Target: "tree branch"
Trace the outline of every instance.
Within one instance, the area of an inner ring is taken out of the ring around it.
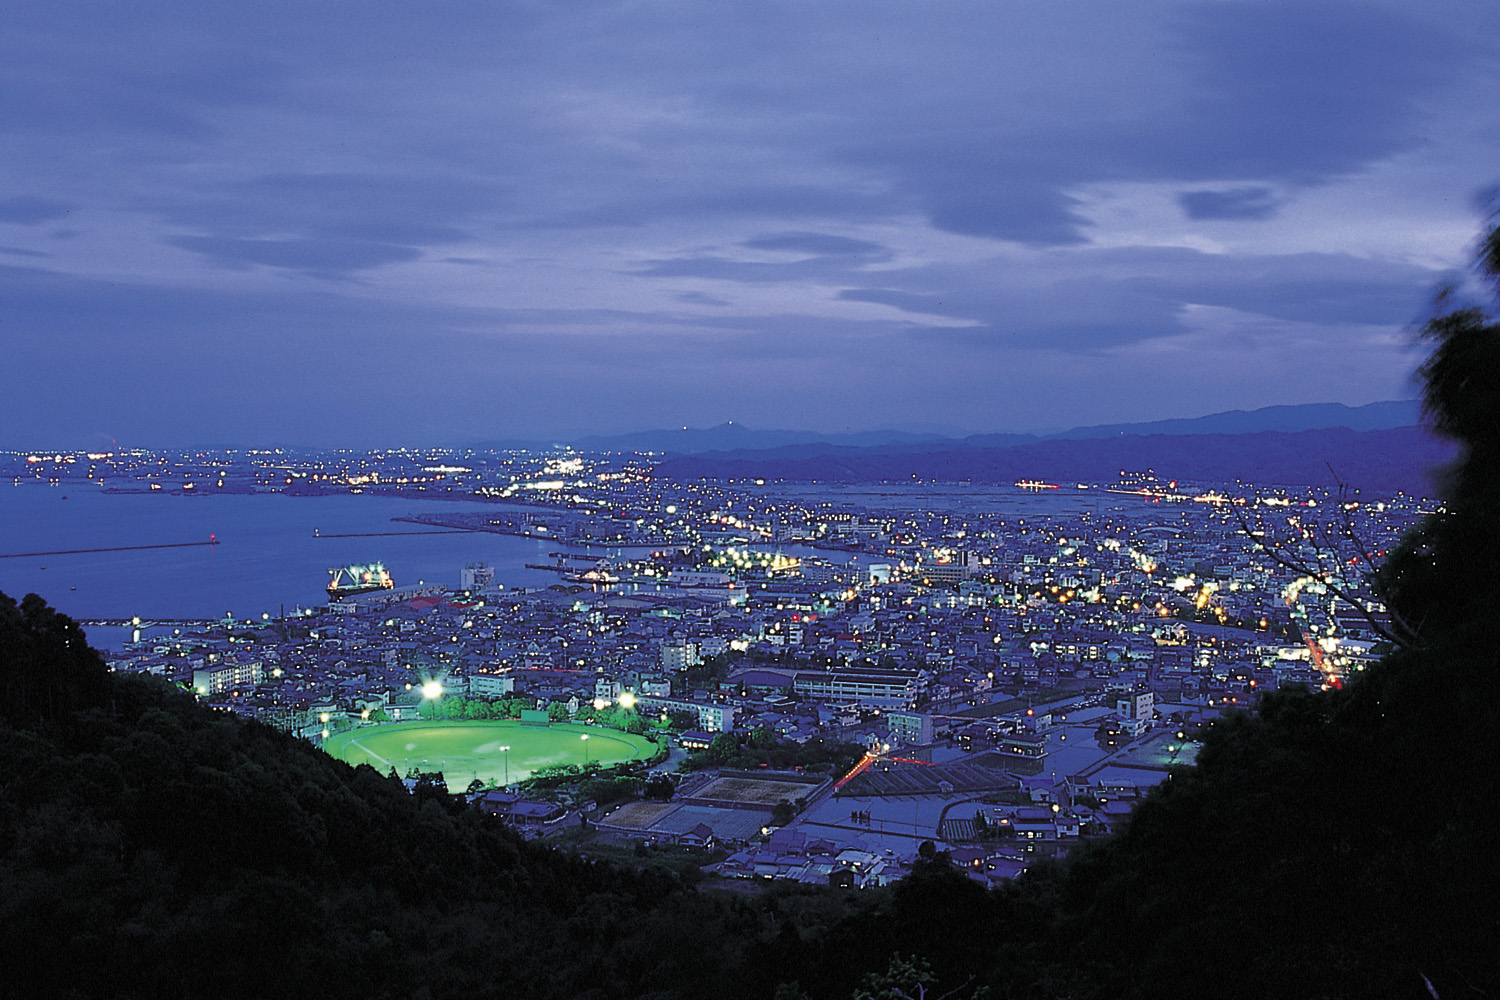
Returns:
[[[1266,531],[1257,532],[1242,509],[1233,510],[1242,533],[1254,543],[1257,551],[1265,554],[1273,563],[1296,574],[1314,579],[1328,591],[1351,606],[1380,636],[1398,647],[1415,650],[1425,649],[1417,631],[1389,606],[1381,592],[1373,561],[1353,524],[1348,507],[1347,485],[1339,481],[1339,536],[1351,543],[1368,568],[1362,572],[1365,584],[1382,600],[1390,620],[1389,626],[1377,618],[1341,580],[1338,542],[1329,538],[1326,525],[1298,526],[1303,538],[1314,543],[1314,554],[1310,560],[1293,553],[1289,542],[1272,539]]]

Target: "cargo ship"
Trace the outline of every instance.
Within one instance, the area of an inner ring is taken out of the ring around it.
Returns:
[[[333,567],[329,568],[330,580],[326,588],[331,600],[337,601],[350,596],[381,590],[394,589],[394,582],[382,562]]]

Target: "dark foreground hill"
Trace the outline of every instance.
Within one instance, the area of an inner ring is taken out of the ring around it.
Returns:
[[[75,625],[32,595],[19,605],[0,594],[0,956],[7,980],[33,996],[127,997],[586,996],[600,983],[614,985],[597,995],[643,995],[663,987],[710,981],[722,918],[698,919],[701,901],[665,871],[620,872],[531,845],[434,788],[409,795],[398,780],[343,764],[276,730],[202,708],[189,695],[148,678],[108,674]],[[665,924],[681,945],[663,953],[654,941]]]

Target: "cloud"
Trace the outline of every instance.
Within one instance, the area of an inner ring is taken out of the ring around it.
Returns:
[[[250,236],[295,233],[313,236],[423,245],[458,242],[471,237],[460,224],[494,208],[505,196],[501,185],[431,171],[416,173],[297,173],[267,174],[246,180],[206,186],[185,197],[153,206],[175,225],[216,231],[222,235]]]
[[[1093,251],[1084,258],[1053,251],[1023,270],[1010,266],[1012,281],[995,280],[999,269],[994,262],[883,271],[880,287],[844,288],[837,294],[840,300],[884,304],[903,311],[915,327],[936,327],[931,317],[967,321],[967,326],[942,325],[946,329],[924,329],[921,337],[1000,349],[1024,345],[1087,352],[1118,348],[1182,332],[1187,309],[1212,306],[1295,323],[1406,326],[1418,316],[1438,274],[1415,265],[1332,254],[1240,255],[1209,254],[1178,248],[1121,248]]]
[[[674,296],[678,301],[695,305],[706,305],[721,308],[731,307],[730,301],[700,292],[689,291],[678,293]]]
[[[290,173],[265,175],[242,181],[212,186],[186,198],[150,205],[171,225],[197,232],[166,236],[163,241],[227,266],[261,265],[332,277],[385,265],[422,259],[425,249],[469,243],[474,235],[463,226],[504,199],[500,185],[433,173],[417,174]],[[452,262],[471,263],[473,258],[456,260]]]
[[[693,277],[751,283],[825,281],[855,273],[864,265],[888,261],[892,255],[889,249],[875,242],[834,235],[809,232],[792,232],[767,235],[743,241],[738,246],[760,253],[796,255],[796,260],[748,260],[715,254],[707,254],[649,261],[632,273],[647,277]]]
[[[786,262],[747,261],[711,255],[649,261],[632,273],[643,277],[700,278],[751,284],[782,283],[832,283],[848,279],[849,275],[857,270],[844,261],[834,258],[811,258]]]
[[[1256,3],[1185,7],[1182,18],[1182,40],[1194,75],[1185,113],[1154,137],[1166,141],[1163,151],[1200,176],[1277,178],[1300,183],[1318,183],[1421,143],[1426,119],[1422,99],[1457,77],[1480,51],[1434,20],[1414,17],[1374,3]]]
[[[1127,278],[1125,283],[1137,291],[1180,304],[1218,306],[1294,322],[1334,324],[1345,323],[1402,327],[1416,320],[1440,275],[1430,270],[1409,264],[1343,255],[1307,253],[1272,256],[1246,255],[1232,258],[1210,254],[1175,254],[1175,264],[1152,275]]]
[[[33,225],[51,221],[65,217],[75,207],[69,203],[55,199],[36,196],[14,196],[0,200],[0,223],[7,223],[25,225]]]
[[[1180,205],[1191,220],[1261,220],[1271,218],[1279,206],[1274,192],[1269,187],[1244,187],[1224,190],[1199,190],[1184,192],[1178,196]]]
[[[888,305],[909,313],[935,315],[954,315],[951,311],[945,307],[945,299],[941,295],[920,293],[886,288],[871,288],[869,289],[843,289],[837,294],[841,300],[867,302]]]
[[[1061,246],[1085,243],[1084,220],[1073,211],[1074,199],[1030,175],[1049,173],[1044,166],[991,165],[971,160],[972,175],[962,177],[955,169],[945,181],[942,168],[923,178],[928,188],[922,200],[933,225],[950,232],[1010,240],[1034,246]]]
[[[1054,72],[1088,74],[1073,88],[1039,85],[1053,101],[1052,115],[1039,121],[1009,97],[1010,80],[996,86],[999,72],[958,65],[971,79],[951,81],[956,96],[923,121],[893,121],[884,134],[848,147],[846,160],[879,164],[895,172],[901,189],[915,198],[936,226],[952,232],[1001,238],[1039,247],[1081,244],[1090,234],[1067,193],[1073,187],[1103,181],[1243,181],[1248,178],[1302,186],[1322,184],[1423,143],[1424,99],[1456,80],[1480,51],[1434,23],[1370,4],[1253,3],[1189,5],[1158,20],[1175,60],[1155,66],[1136,29],[1106,19],[1082,30]],[[1184,204],[1190,209],[1248,208],[1256,202],[1197,197]],[[1105,115],[1089,86],[1117,86],[1120,107]],[[1115,30],[1121,35],[1117,45],[1101,35]],[[1132,60],[1144,63],[1131,80]],[[1083,67],[1085,57],[1103,64]]]
[[[318,275],[339,275],[419,258],[422,252],[417,248],[347,239],[245,239],[199,236],[170,237],[167,243],[201,255],[221,265],[232,267],[260,265]]]
[[[849,256],[876,260],[889,258],[889,252],[885,247],[869,241],[834,235],[805,232],[792,232],[765,236],[743,241],[741,245],[751,249],[792,252],[824,257],[839,256]]]
[[[1098,422],[1175,414],[1206,385],[1257,406],[1314,390],[1245,364],[1247,331],[1259,330],[1299,373],[1363,349],[1358,385],[1330,376],[1316,388],[1349,402],[1410,361],[1379,345],[1417,313],[1439,269],[1456,263],[1473,232],[1465,196],[1494,177],[1491,93],[1500,80],[1500,7],[1458,3],[1149,0],[1052,6],[957,0],[916,8],[901,0],[591,3],[585,8],[456,0],[441,18],[419,8],[337,1],[293,7],[17,2],[0,37],[0,217],[8,261],[54,266],[52,291],[6,276],[5,339],[24,336],[31,364],[88,368],[90,392],[166,435],[213,406],[153,418],[153,402],[313,343],[311,369],[261,389],[237,380],[243,420],[319,421],[294,393],[322,400],[361,381],[378,387],[394,429],[429,420],[433,397],[499,421],[540,424],[574,385],[570,423],[755,421],[915,421],[938,398],[984,430],[1052,404]]]

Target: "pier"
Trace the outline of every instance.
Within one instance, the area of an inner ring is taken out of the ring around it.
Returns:
[[[59,550],[4,554],[0,554],[0,559],[9,558],[25,558],[47,556],[115,552],[207,546],[213,547],[219,544],[215,538],[205,541],[88,548],[69,550]]]
[[[458,528],[446,528],[441,530],[419,531],[410,530],[405,531],[370,532],[358,533],[322,533],[315,529],[312,537],[319,538],[352,538],[427,535],[438,535],[458,533],[475,533],[476,529]]]
[[[170,618],[143,618],[138,621],[133,618],[89,619],[78,619],[77,624],[81,627],[125,628],[142,629],[173,627],[211,628],[216,627],[264,627],[265,621],[242,619],[228,619],[222,617],[213,619],[193,618],[174,619]]]

